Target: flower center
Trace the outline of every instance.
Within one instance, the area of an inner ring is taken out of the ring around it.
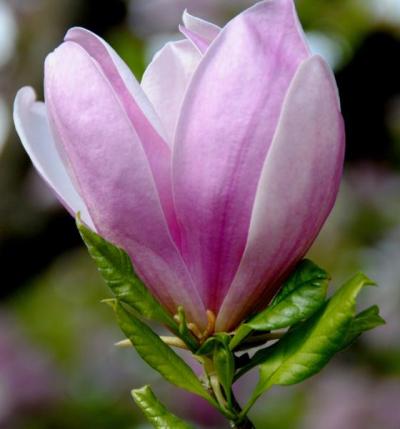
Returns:
[[[197,325],[198,324],[192,323],[188,323],[187,327],[196,337],[199,341],[201,343],[202,343],[215,332],[215,327],[216,317],[212,310],[207,310],[206,315],[207,313],[207,320],[208,322],[206,327],[204,331],[202,332]]]

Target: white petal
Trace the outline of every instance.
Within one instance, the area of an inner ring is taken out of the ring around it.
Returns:
[[[161,121],[167,135],[167,140],[172,145],[176,126],[185,92],[198,65],[201,60],[201,56],[197,49],[187,40],[176,42],[172,42],[167,44],[157,53],[144,74],[141,85],[148,98],[152,104]]]
[[[33,89],[29,87],[24,87],[18,91],[14,105],[14,120],[17,131],[24,147],[36,169],[48,184],[56,193],[61,203],[73,214],[80,212],[83,221],[91,228],[95,230],[93,222],[88,212],[86,205],[77,191],[70,177],[57,149],[49,127],[45,104],[42,102],[37,102],[35,93]]]

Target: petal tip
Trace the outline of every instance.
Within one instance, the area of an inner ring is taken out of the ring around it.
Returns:
[[[186,20],[189,15],[190,17],[190,15],[187,8],[186,7],[183,11],[182,16],[182,20],[183,24],[185,24],[185,20]]]
[[[341,104],[339,91],[334,73],[332,69],[323,57],[317,54],[316,53],[303,62],[309,64],[317,72],[325,75],[327,79],[330,83],[335,94],[337,99],[337,106],[340,113],[341,111]]]
[[[32,102],[36,101],[37,97],[36,92],[33,87],[29,86],[24,86],[17,91],[15,99],[15,104],[18,104],[23,101],[28,102]]]
[[[77,26],[76,26],[69,28],[64,37],[64,41],[75,41],[77,36],[84,36],[89,34],[93,34],[91,31],[83,27]]]
[[[13,109],[13,118],[15,126],[18,132],[19,132],[22,126],[21,122],[21,118],[22,110],[27,108],[33,105],[37,100],[37,96],[35,91],[33,87],[28,86],[24,86],[18,90],[14,100]]]

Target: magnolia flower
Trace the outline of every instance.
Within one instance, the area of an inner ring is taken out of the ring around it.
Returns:
[[[22,88],[15,100],[15,123],[23,144],[37,169],[71,213],[81,212],[84,222],[110,241],[122,247],[129,253],[138,274],[158,299],[173,313],[182,304],[189,320],[202,329],[207,324],[206,311],[211,310],[216,315],[216,330],[230,330],[254,310],[267,305],[285,277],[310,247],[334,204],[341,176],[344,152],[344,131],[337,90],[332,72],[321,58],[310,53],[295,11],[293,0],[269,0],[258,3],[229,22],[223,29],[185,13],[181,30],[187,39],[165,45],[149,65],[140,84],[110,46],[89,31],[79,28],[69,30],[63,43],[47,57],[45,64],[45,103],[37,102],[32,88]]]

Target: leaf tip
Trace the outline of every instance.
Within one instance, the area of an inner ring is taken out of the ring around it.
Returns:
[[[124,339],[124,340],[119,341],[115,343],[114,342],[114,346],[118,347],[119,348],[125,348],[130,347],[132,346],[132,342],[128,339]]]
[[[130,393],[131,393],[131,395],[135,400],[141,395],[148,393],[151,389],[149,385],[146,385],[140,388],[132,389]]]
[[[117,305],[118,303],[117,299],[113,298],[108,298],[110,299],[105,299],[101,300],[101,303],[104,304],[108,305],[115,311],[117,309]]]
[[[78,231],[82,234],[85,228],[85,225],[82,220],[81,216],[81,212],[79,210],[76,214],[75,219],[75,221]]]
[[[374,306],[376,307],[376,321],[377,327],[379,326],[386,325],[387,323],[385,319],[381,316],[379,307],[378,306]]]
[[[356,275],[361,283],[363,283],[364,286],[378,286],[377,282],[371,279],[366,275],[362,272],[360,272],[356,274]]]
[[[76,226],[81,237],[85,244],[87,245],[88,235],[89,231],[87,227],[82,220],[80,212],[77,212],[75,219]]]

